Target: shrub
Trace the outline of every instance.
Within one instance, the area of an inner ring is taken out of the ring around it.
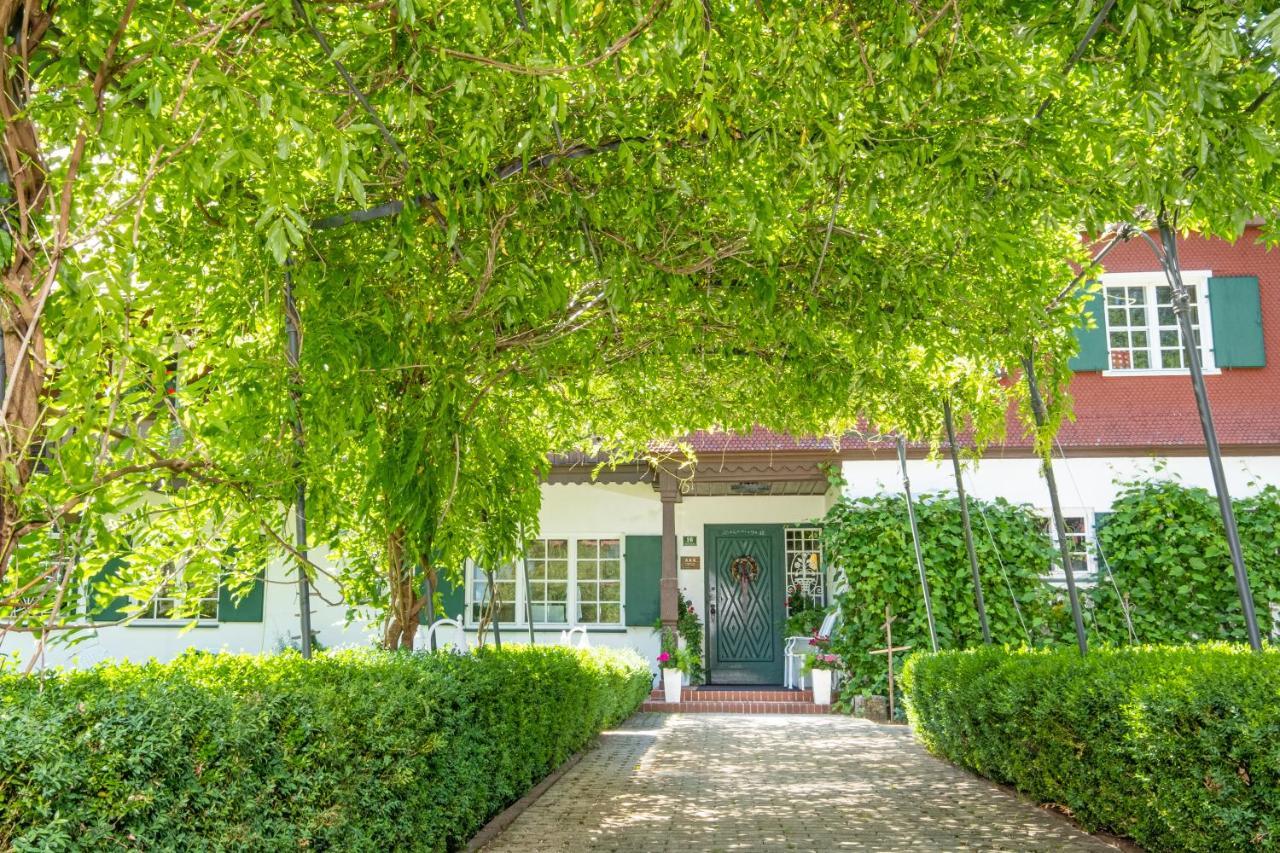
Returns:
[[[910,657],[904,675],[909,714],[919,736],[931,751],[1037,799],[1069,809],[1087,829],[1106,829],[1132,838],[1150,849],[1205,851],[1275,849],[1280,843],[1280,651],[1253,654],[1238,645],[1210,644],[1192,647],[1137,647],[1097,650],[1082,659],[1076,651],[1012,651],[995,647]]]
[[[929,648],[928,630],[904,499],[898,494],[837,501],[824,518],[823,545],[825,558],[844,572],[849,588],[838,600],[842,616],[831,645],[850,665],[850,683],[842,695],[873,691],[884,693],[887,669],[883,656],[868,656],[867,651],[884,647],[885,605],[890,605],[896,618],[893,627],[895,645],[910,644],[916,649]],[[989,622],[995,641],[1013,643],[1038,642],[1069,628],[1069,616],[1054,611],[1054,593],[1044,579],[1055,553],[1031,509],[999,499],[991,502],[969,500]],[[971,570],[964,543],[958,499],[947,494],[924,494],[915,503],[940,646],[950,648],[980,644],[982,640],[975,604]]]
[[[442,850],[459,847],[486,821],[606,727],[630,715],[650,690],[650,669],[634,652],[509,647],[466,655],[362,651],[326,653],[309,662],[292,653],[269,657],[190,653],[169,664],[116,664],[38,679],[0,674],[0,849],[55,848]]]

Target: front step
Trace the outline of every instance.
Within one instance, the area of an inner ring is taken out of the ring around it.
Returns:
[[[780,688],[751,688],[731,689],[705,688],[683,688],[680,703],[666,703],[663,690],[654,690],[648,700],[642,704],[640,711],[667,713],[727,713],[750,714],[816,714],[829,713],[831,707],[814,705],[812,690],[796,690]]]
[[[718,713],[741,714],[823,714],[830,713],[830,706],[822,706],[809,702],[747,702],[725,701],[684,701],[682,696],[682,701],[678,703],[647,701],[641,705],[640,711],[664,713]]]

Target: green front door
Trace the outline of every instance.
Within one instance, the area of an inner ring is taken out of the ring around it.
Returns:
[[[784,581],[782,525],[707,525],[705,531],[707,570],[709,680],[718,684],[778,684],[782,683],[783,663],[782,636]]]

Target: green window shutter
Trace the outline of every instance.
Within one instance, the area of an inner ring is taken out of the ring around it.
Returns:
[[[1229,277],[1211,277],[1208,282],[1208,295],[1213,335],[1214,360],[1217,367],[1265,367],[1265,354],[1258,278],[1254,276],[1233,276]]]
[[[237,598],[242,589],[233,591],[225,585],[219,585],[218,621],[223,622],[262,622],[264,611],[265,583],[265,570],[259,572],[248,589],[243,591],[243,597]]]
[[[1109,366],[1109,352],[1106,327],[1105,295],[1100,291],[1091,297],[1085,308],[1085,313],[1075,331],[1079,347],[1078,353],[1069,360],[1070,370],[1077,372],[1106,370]],[[1094,328],[1088,328],[1088,316],[1093,318]]]
[[[457,619],[465,612],[465,586],[456,582],[449,574],[447,570],[441,569],[437,571],[437,587],[436,591],[440,596],[443,611],[442,618]],[[428,608],[424,607],[419,614],[419,624],[428,624],[433,621]]]
[[[101,569],[91,577],[88,583],[88,600],[87,615],[93,621],[105,622],[122,620],[126,616],[125,609],[131,602],[127,596],[108,597],[108,581],[118,575],[121,568],[127,564],[123,557],[113,557],[105,563]]]
[[[625,567],[625,625],[650,627],[660,616],[660,584],[662,564],[662,535],[630,535],[625,537],[624,563]]]

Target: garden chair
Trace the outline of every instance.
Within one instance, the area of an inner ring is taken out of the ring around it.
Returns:
[[[455,651],[465,653],[469,651],[469,644],[463,627],[460,620],[442,618],[431,624],[425,632],[420,632],[421,642],[421,650],[431,651],[432,647],[432,639],[440,628],[452,628],[456,633],[456,640],[441,644],[437,642],[437,649],[443,649],[451,646]]]
[[[590,643],[587,630],[584,626],[576,626],[567,630],[561,632],[559,644],[573,648],[585,649],[590,648]],[[575,643],[574,636],[579,638]]]
[[[802,671],[804,660],[809,654],[811,636],[792,636],[784,639],[784,684],[788,688],[798,687],[803,690],[806,686],[806,677]],[[829,637],[834,629],[839,616],[838,608],[826,614],[818,632],[818,636]]]

